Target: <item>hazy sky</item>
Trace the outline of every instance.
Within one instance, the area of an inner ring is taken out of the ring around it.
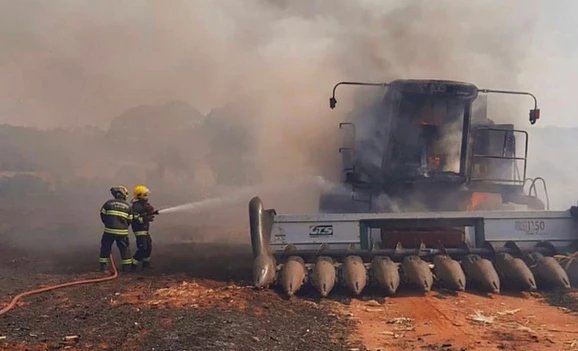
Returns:
[[[311,106],[325,107],[330,84],[341,79],[377,80],[410,77],[462,79],[489,88],[530,90],[538,95],[542,111],[541,125],[578,126],[574,94],[578,74],[577,39],[578,2],[570,1],[506,1],[485,0],[464,2],[452,1],[333,1],[329,0],[293,1],[224,0],[158,1],[2,0],[0,7],[0,123],[45,127],[107,126],[112,117],[133,106],[177,99],[186,101],[204,111],[235,100],[254,99],[265,93],[271,100],[278,100],[304,87],[312,92],[311,101],[295,111],[317,113]],[[531,102],[521,99],[525,111]],[[290,109],[291,105],[267,112]]]
[[[561,1],[539,1],[536,22],[536,27],[530,38],[519,38],[532,48],[531,54],[527,59],[528,63],[521,80],[523,86],[537,92],[543,113],[543,124],[553,125],[578,126],[577,109],[575,102],[575,83],[578,79],[578,28],[576,24],[578,20],[578,2],[567,0]]]
[[[324,174],[323,170],[337,170],[337,125],[350,106],[351,90],[340,91],[339,108],[331,112],[327,105],[331,87],[339,80],[385,81],[400,78],[433,78],[469,81],[483,88],[529,90],[538,96],[543,116],[537,125],[578,126],[575,92],[578,76],[578,1],[516,0],[483,0],[469,1],[447,0],[177,0],[1,0],[0,5],[0,123],[48,128],[87,126],[108,127],[111,119],[128,109],[143,104],[162,104],[174,100],[186,101],[203,113],[227,105],[227,118],[233,118],[251,132],[251,140],[255,142],[254,160],[264,179]],[[563,189],[578,188],[567,179],[578,179],[575,166],[564,163],[573,158],[573,145],[541,145],[531,142],[533,175],[565,175],[553,183]],[[490,100],[490,117],[497,122],[515,122],[519,128],[530,129],[527,114],[532,101],[525,97],[508,97],[509,104]],[[559,201],[570,202],[572,192],[559,190],[557,194],[571,194]],[[552,150],[556,150],[560,161],[552,162]]]

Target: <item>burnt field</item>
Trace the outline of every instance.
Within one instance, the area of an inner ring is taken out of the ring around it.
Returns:
[[[307,348],[332,350],[345,348],[349,321],[339,318],[327,308],[305,300],[287,301],[272,291],[256,291],[249,286],[251,258],[248,247],[241,245],[227,246],[211,244],[164,244],[155,250],[155,267],[152,271],[122,274],[116,281],[69,288],[25,299],[17,308],[0,318],[0,350],[45,350],[60,349],[83,350],[203,350],[207,349],[224,350],[295,350]],[[97,277],[94,248],[81,251],[43,255],[38,252],[29,252],[3,247],[1,254],[0,293],[4,304],[16,293],[34,287],[81,278]]]
[[[370,289],[360,298],[351,299],[339,288],[329,299],[320,301],[310,289],[306,289],[289,301],[274,290],[258,291],[250,286],[252,258],[247,244],[178,243],[160,242],[156,244],[152,271],[121,274],[119,278],[111,282],[67,288],[27,298],[15,309],[0,318],[0,350],[300,350],[304,349],[327,350],[399,350],[410,349],[433,350],[559,350],[576,348],[578,337],[577,323],[578,299],[575,292],[517,293],[489,296],[470,293],[451,294],[440,289],[424,295],[402,290],[397,297],[384,298]],[[73,249],[29,250],[7,247],[0,248],[0,302],[5,305],[16,293],[32,288],[82,278],[97,277],[96,243],[94,247],[83,246]]]

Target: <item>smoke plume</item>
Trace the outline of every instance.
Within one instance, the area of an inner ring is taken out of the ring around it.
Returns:
[[[333,181],[339,179],[339,131],[337,127],[364,88],[339,90],[337,110],[327,108],[332,85],[341,80],[386,81],[398,78],[436,78],[469,81],[483,88],[521,89],[538,87],[540,76],[531,76],[527,70],[544,56],[527,43],[544,24],[537,20],[543,6],[533,2],[488,0],[476,2],[428,1],[261,0],[219,2],[208,0],[159,2],[151,1],[15,1],[0,2],[0,80],[0,123],[45,129],[62,128],[67,137],[48,148],[27,146],[28,151],[14,151],[14,157],[31,157],[37,149],[45,156],[31,164],[45,173],[53,190],[55,186],[64,204],[81,198],[91,203],[81,215],[93,216],[92,208],[107,197],[107,183],[151,183],[158,202],[165,206],[216,195],[227,186],[245,186],[317,175]],[[289,211],[309,211],[316,207],[316,192],[291,191],[265,203]],[[519,124],[526,124],[527,108],[523,100],[496,100],[490,107],[490,115]],[[101,192],[98,196],[89,194],[98,186]]]

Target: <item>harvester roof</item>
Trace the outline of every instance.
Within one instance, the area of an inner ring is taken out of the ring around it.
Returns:
[[[468,99],[474,99],[477,97],[478,89],[475,85],[469,83],[445,80],[427,80],[406,79],[402,80],[396,80],[389,83],[390,89],[404,93],[430,95],[447,95],[456,96]]]

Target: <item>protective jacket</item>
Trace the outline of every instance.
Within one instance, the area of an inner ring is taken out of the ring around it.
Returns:
[[[132,227],[134,232],[136,236],[149,234],[149,225],[154,219],[155,208],[145,199],[134,199],[132,205],[132,214],[133,212]]]
[[[110,199],[102,207],[100,212],[101,220],[105,227],[104,232],[109,234],[122,235],[128,235],[128,229],[133,219],[132,210],[131,205],[125,201],[118,199]]]

